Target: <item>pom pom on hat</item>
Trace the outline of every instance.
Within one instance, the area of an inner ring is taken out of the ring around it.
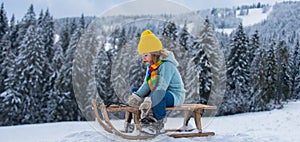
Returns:
[[[145,30],[141,35],[140,40],[138,46],[138,53],[141,54],[153,52],[162,50],[162,44],[160,40],[149,30]]]

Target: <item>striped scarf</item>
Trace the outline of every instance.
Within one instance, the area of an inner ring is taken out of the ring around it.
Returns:
[[[146,80],[151,90],[153,91],[156,87],[158,80],[157,68],[164,62],[161,60],[160,59],[157,63],[150,65],[148,65],[148,71],[146,75]]]

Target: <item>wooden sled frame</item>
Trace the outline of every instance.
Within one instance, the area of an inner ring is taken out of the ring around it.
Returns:
[[[108,107],[105,106],[107,105],[102,104],[98,107],[96,102],[93,98],[92,103],[93,109],[98,122],[103,128],[103,129],[109,133],[112,133],[125,139],[132,140],[143,140],[153,138],[156,136],[154,135],[141,135],[140,114],[139,108],[135,108],[127,106],[122,106],[112,105]],[[187,126],[192,114],[194,114],[194,118],[195,122],[198,132],[189,132],[195,129],[190,130],[186,130],[174,129],[166,129],[166,132],[186,132],[184,133],[179,133],[167,134],[168,136],[176,138],[189,137],[190,137],[212,136],[216,134],[213,132],[202,132],[201,119],[201,112],[204,110],[213,110],[217,108],[214,106],[205,105],[201,104],[184,104],[184,105],[177,107],[167,107],[166,110],[179,111],[185,111],[183,126]],[[120,111],[125,111],[126,113],[125,118],[125,122],[129,122],[127,124],[128,126],[131,121],[133,117],[135,125],[135,129],[138,133],[138,135],[129,135],[125,129],[125,133],[122,132],[116,129],[110,121],[108,114],[108,112],[122,112]],[[102,115],[99,114],[99,108],[100,108]]]

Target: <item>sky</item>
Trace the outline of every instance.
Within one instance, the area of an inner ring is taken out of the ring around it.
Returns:
[[[135,2],[144,3],[144,6],[150,9],[152,12],[157,11],[157,8],[160,8],[164,10],[170,10],[171,13],[176,9],[176,5],[180,7],[189,9],[190,10],[195,10],[206,9],[216,7],[216,8],[223,7],[227,7],[232,8],[232,7],[244,4],[251,4],[260,2],[264,4],[274,4],[274,3],[283,1],[285,0],[0,0],[4,4],[4,8],[7,13],[7,17],[10,18],[14,14],[19,21],[25,14],[30,5],[33,4],[35,11],[36,15],[38,15],[42,9],[43,10],[49,9],[54,18],[73,17],[79,17],[82,13],[86,16],[100,16],[106,13],[112,9],[120,9],[119,7],[126,4]],[[133,9],[137,12],[144,13],[139,9],[146,9],[138,5],[133,7],[128,6],[122,8],[122,12],[129,12]],[[159,3],[163,1],[172,4],[173,2],[174,6],[170,6],[166,9],[164,4]]]

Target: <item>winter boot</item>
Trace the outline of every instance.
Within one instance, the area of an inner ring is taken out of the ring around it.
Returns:
[[[124,129],[125,133],[132,133],[134,130],[134,124],[133,124],[126,122],[124,124]]]
[[[163,119],[161,120],[157,120],[152,116],[151,115],[146,117],[141,120],[141,124],[142,132],[152,135],[157,135],[163,133],[164,133],[164,123]]]

